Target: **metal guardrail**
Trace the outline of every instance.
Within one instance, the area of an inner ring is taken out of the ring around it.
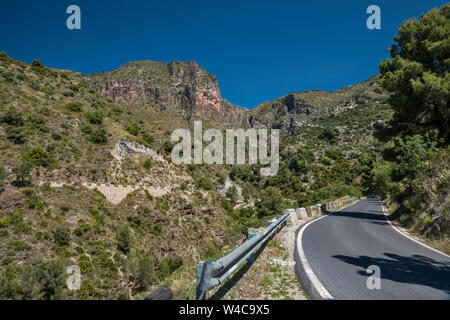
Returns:
[[[355,200],[360,199],[357,197],[353,197],[345,200],[340,201],[343,203],[347,203],[352,201]]]
[[[222,258],[216,261],[212,259],[205,261],[200,261],[197,266],[197,279],[196,300],[206,300],[206,292],[220,285],[242,264],[247,260],[252,264],[254,259],[254,254],[272,235],[280,230],[286,223],[289,213],[286,213],[280,217],[279,215],[275,221],[269,221],[265,229],[259,233],[249,235],[249,239],[229,254]]]

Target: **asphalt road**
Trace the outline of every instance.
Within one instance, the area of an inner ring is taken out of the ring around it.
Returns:
[[[376,199],[360,200],[352,205],[315,221],[305,227],[301,239],[304,255],[316,277],[334,299],[450,299],[450,258],[444,255],[425,247],[398,233],[386,220],[382,210],[381,202]],[[365,271],[371,265],[379,266],[381,274],[380,289],[367,289],[367,280],[370,275]]]

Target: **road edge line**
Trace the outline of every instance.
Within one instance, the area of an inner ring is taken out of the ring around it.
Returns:
[[[436,249],[410,236],[398,228],[394,225],[393,225],[386,212],[384,204],[382,201],[380,201],[384,216],[386,220],[390,225],[393,229],[403,236],[414,242],[423,246],[431,250],[448,258],[450,258],[450,255],[447,255],[447,254]]]
[[[314,273],[306,258],[306,256],[303,249],[302,240],[303,233],[309,225],[332,214],[359,202],[359,200],[341,208],[328,214],[324,215],[305,224],[298,229],[296,236],[296,246],[294,254],[294,259],[299,261],[296,265],[297,276],[302,286],[307,293],[312,299],[329,300],[334,299],[333,297],[318,279]]]

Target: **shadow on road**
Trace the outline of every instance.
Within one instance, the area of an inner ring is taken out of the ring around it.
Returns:
[[[351,257],[352,256],[335,255],[333,257],[347,263],[361,267],[363,269],[358,271],[358,274],[367,277],[366,268],[371,265],[376,265],[380,267],[382,279],[388,279],[397,282],[415,284],[431,287],[443,291],[447,294],[450,294],[450,262],[443,261],[439,261],[420,255],[414,255],[410,257],[406,257],[389,253],[383,253],[387,258],[377,258],[365,256]]]
[[[340,211],[333,214],[336,217],[349,217],[353,218],[369,220],[382,221],[386,221],[385,214],[384,216],[381,212],[377,214],[378,213],[370,213],[352,212]]]

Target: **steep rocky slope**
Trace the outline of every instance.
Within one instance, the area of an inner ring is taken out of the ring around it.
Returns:
[[[245,109],[233,105],[222,98],[216,77],[200,67],[194,61],[165,63],[150,61],[141,61],[137,62],[130,62],[111,72],[98,74],[86,77],[92,86],[102,95],[117,103],[132,102],[139,102],[151,106],[160,111],[176,108],[186,111],[190,114],[223,126],[244,127],[248,126]]]
[[[386,98],[386,94],[378,85],[379,76],[377,75],[359,84],[349,86],[345,88],[332,92],[317,90],[311,90],[303,92],[294,92],[270,102],[265,102],[256,107],[249,112],[249,122],[254,127],[270,127],[280,129],[284,136],[294,131],[295,129],[320,118],[339,113],[365,103],[372,101],[384,101]]]

